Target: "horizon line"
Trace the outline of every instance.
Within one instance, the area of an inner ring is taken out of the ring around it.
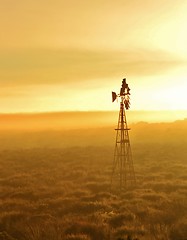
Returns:
[[[116,109],[118,110],[76,110],[54,111],[38,111],[18,112],[0,112],[0,115],[31,115],[46,114],[50,114],[67,113],[98,113],[113,112],[117,112],[120,110]],[[139,110],[126,110],[126,112],[187,112],[187,109],[168,109],[170,110],[166,109],[158,110],[159,109],[147,110],[141,110],[137,109]]]

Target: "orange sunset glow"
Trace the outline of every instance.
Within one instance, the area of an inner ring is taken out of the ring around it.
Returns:
[[[174,0],[159,1],[128,1],[124,0],[116,1],[64,1],[59,0],[51,1],[40,1],[32,0],[23,1],[3,0],[0,4],[1,21],[0,26],[1,31],[0,46],[0,83],[1,113],[13,113],[67,111],[92,111],[117,110],[117,104],[111,104],[111,90],[118,91],[123,77],[127,77],[131,90],[132,97],[131,106],[134,110],[187,110],[187,96],[186,92],[187,86],[187,44],[186,17],[187,7],[187,0],[178,2]]]
[[[0,240],[187,240],[187,92],[187,0],[27,0],[0,0],[0,217]]]

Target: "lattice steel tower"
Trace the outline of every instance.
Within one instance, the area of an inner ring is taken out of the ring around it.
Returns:
[[[125,109],[128,110],[130,106],[130,89],[127,83],[126,84],[126,79],[123,79],[122,84],[120,91],[120,94],[116,94],[115,92],[112,92],[112,102],[113,102],[117,99],[115,98],[120,98],[120,108],[118,121],[118,125],[116,129],[116,141],[115,145],[114,158],[112,174],[111,183],[111,187],[119,187],[120,191],[130,185],[135,185],[136,182],[134,169],[131,149],[129,137],[129,132],[130,128],[129,127],[128,129]]]

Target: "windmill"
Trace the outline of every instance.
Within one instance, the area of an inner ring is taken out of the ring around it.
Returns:
[[[115,184],[119,186],[120,191],[124,188],[125,188],[129,185],[134,185],[136,182],[134,169],[132,155],[130,142],[129,137],[129,133],[130,127],[129,129],[127,125],[126,112],[130,107],[130,89],[127,83],[126,82],[126,78],[124,78],[122,82],[122,84],[119,95],[112,91],[112,102],[119,98],[120,100],[120,108],[117,128],[115,129],[116,131],[116,138],[114,154],[113,168],[112,172],[111,185],[112,188]]]

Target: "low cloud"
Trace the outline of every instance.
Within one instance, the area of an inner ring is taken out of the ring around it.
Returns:
[[[38,50],[19,52],[11,52],[2,54],[0,58],[0,82],[3,87],[9,85],[11,86],[45,84],[62,84],[66,85],[72,82],[82,82],[105,78],[112,78],[119,74],[124,74],[130,76],[150,76],[164,73],[176,67],[184,65],[186,63],[175,56],[165,52],[159,51],[140,50],[128,51],[90,51],[73,49],[75,50]]]

